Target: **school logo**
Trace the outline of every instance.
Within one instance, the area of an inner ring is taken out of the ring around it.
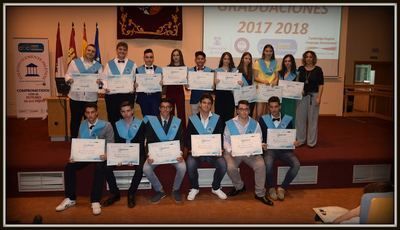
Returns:
[[[46,85],[45,81],[48,77],[49,75],[48,70],[49,68],[47,64],[40,56],[34,55],[28,55],[18,60],[17,64],[17,68],[16,72],[17,76],[21,82],[43,82],[44,87]]]
[[[234,44],[235,50],[239,53],[247,52],[249,49],[250,44],[248,40],[245,38],[241,37],[236,40]]]

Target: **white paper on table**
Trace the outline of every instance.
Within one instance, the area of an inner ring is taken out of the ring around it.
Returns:
[[[204,135],[191,135],[192,156],[220,156],[222,155],[221,150],[221,134],[206,134]]]
[[[239,89],[235,90],[233,90],[235,105],[238,105],[238,102],[241,100],[246,100],[250,103],[255,102],[256,100],[256,87],[255,85],[251,85],[249,86],[244,86]]]
[[[107,146],[107,164],[108,166],[119,165],[119,164],[124,165],[139,165],[140,155],[140,148],[139,143],[108,143]]]
[[[71,154],[70,159],[71,159],[76,162],[94,162],[103,161],[100,159],[100,155],[104,155],[105,151],[105,139],[90,139],[72,138],[71,147]]]
[[[188,79],[189,89],[194,90],[198,90],[213,91],[214,81],[214,73],[212,72],[201,72],[189,71],[188,74]]]
[[[186,66],[182,66],[178,67],[163,67],[163,85],[186,85],[187,83],[187,75],[188,71]]]
[[[296,129],[267,129],[267,149],[295,149],[294,143],[296,139]]]
[[[162,86],[160,85],[161,79],[162,79],[161,74],[136,74],[136,82],[138,85],[136,92],[143,92],[148,93],[161,92],[162,90]]]
[[[301,100],[302,98],[302,94],[304,86],[304,82],[290,81],[283,80],[279,80],[279,84],[278,85],[282,87],[282,97],[284,98],[288,98],[292,99]]]
[[[257,89],[257,94],[256,101],[259,102],[268,102],[268,100],[270,97],[275,96],[279,97],[280,101],[282,101],[282,87],[280,86],[273,86],[262,84],[258,84]]]
[[[110,91],[110,94],[123,93],[130,93],[134,91],[134,82],[131,76],[129,75],[111,75],[107,77],[107,89],[111,90]]]
[[[71,85],[71,91],[74,92],[98,92],[99,89],[98,88],[97,79],[99,79],[99,75],[97,74],[72,74],[73,78],[73,82]]]
[[[321,207],[313,208],[313,209],[315,212],[321,219],[324,223],[333,223],[334,220],[338,217],[348,212],[349,211],[348,209],[337,206],[329,206],[325,207]]]
[[[262,147],[261,135],[258,133],[253,133],[253,134],[231,135],[230,138],[231,138],[232,156],[245,156],[258,155],[263,154]]]
[[[151,164],[165,164],[178,163],[177,158],[181,156],[180,142],[177,140],[173,141],[169,141],[150,143],[148,145],[148,152],[149,158],[153,159],[153,163]]]
[[[242,73],[224,72],[216,72],[216,79],[220,80],[219,83],[216,84],[216,90],[229,90],[240,89],[241,86],[237,82],[242,80]]]

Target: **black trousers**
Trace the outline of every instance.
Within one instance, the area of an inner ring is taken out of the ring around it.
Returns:
[[[139,165],[135,165],[135,172],[130,185],[128,192],[129,195],[133,195],[134,196],[137,191],[139,185],[141,181],[143,174],[143,168],[145,161],[145,157],[141,155]],[[115,196],[121,194],[117,185],[115,176],[113,172],[116,167],[117,166],[105,166],[105,177],[107,182],[109,186],[110,193]]]
[[[107,162],[80,162],[68,163],[65,167],[64,173],[65,189],[65,197],[69,198],[72,200],[76,200],[76,172],[81,169],[91,164],[95,164],[95,168],[93,178],[91,194],[91,202],[100,202],[104,185],[104,168]]]
[[[233,118],[234,116],[235,108],[235,104],[233,95],[232,91],[219,90],[215,90],[215,113],[219,115],[220,115],[221,119],[225,122]]]
[[[133,93],[125,93],[123,94],[106,94],[105,96],[105,100],[107,112],[108,120],[111,123],[115,131],[115,122],[117,122],[121,117],[120,111],[120,107],[121,103],[125,101],[129,101],[134,106],[135,96]]]
[[[82,118],[84,118],[84,109],[86,104],[89,103],[97,103],[97,101],[95,102],[77,101],[70,99],[70,109],[71,115],[70,126],[70,130],[71,138],[77,138],[78,136],[79,128]]]

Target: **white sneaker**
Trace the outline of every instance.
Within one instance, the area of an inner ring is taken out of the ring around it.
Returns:
[[[76,203],[76,201],[74,200],[70,200],[69,198],[66,198],[56,207],[56,211],[62,211],[66,209],[75,205]]]
[[[284,200],[285,196],[285,191],[286,193],[285,189],[281,188],[283,187],[278,187],[277,190],[277,195],[279,200]]]
[[[271,199],[275,201],[276,200],[278,199],[275,188],[273,187],[269,189],[269,195]]]
[[[217,195],[219,198],[225,200],[223,199],[227,199],[227,195],[220,189],[222,188],[220,188],[216,190],[212,189],[212,193]]]
[[[95,202],[91,203],[91,204],[93,215],[99,215],[101,212],[101,206],[99,202]]]
[[[196,196],[199,192],[199,189],[190,189],[190,191],[187,197],[187,200],[194,200]]]

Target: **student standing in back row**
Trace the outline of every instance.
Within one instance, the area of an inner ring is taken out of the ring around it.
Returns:
[[[253,85],[253,68],[252,70],[253,65],[252,61],[252,57],[251,53],[247,52],[244,52],[242,55],[240,62],[237,68],[240,73],[242,73],[242,87],[245,86]],[[249,116],[252,117],[253,117],[253,111],[255,106],[255,102],[251,102],[253,103],[250,103],[250,109]]]

